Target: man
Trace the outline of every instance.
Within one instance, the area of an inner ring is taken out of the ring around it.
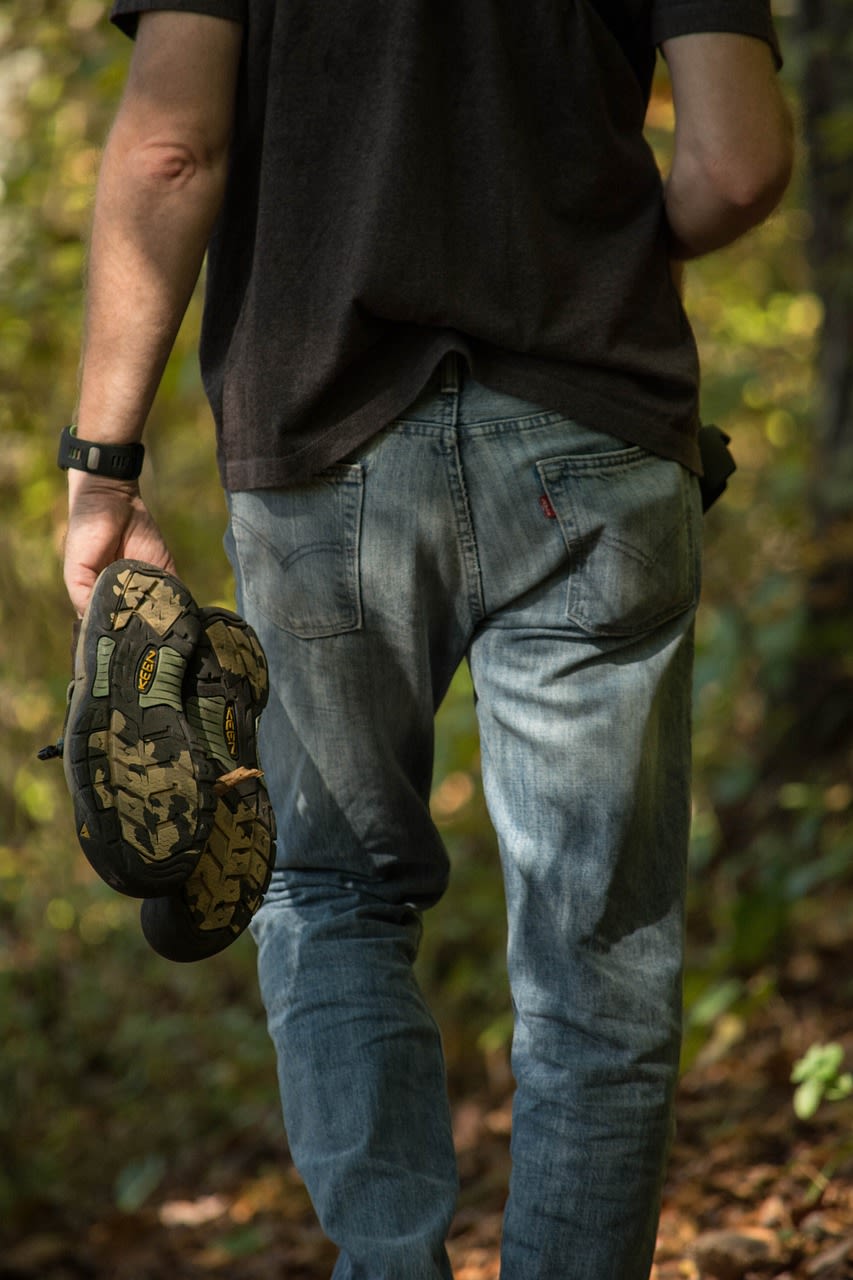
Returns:
[[[791,172],[791,125],[774,76],[779,57],[767,0],[470,1],[350,0],[319,6],[304,0],[118,0],[113,19],[137,37],[128,83],[103,159],[95,207],[77,436],[103,445],[138,441],[174,336],[209,245],[202,370],[216,420],[239,605],[264,642],[272,677],[260,748],[279,829],[277,872],[254,926],[291,1150],[325,1229],[341,1250],[334,1276],[419,1280],[450,1276],[444,1241],[454,1208],[456,1177],[439,1035],[411,974],[424,912],[444,891],[448,860],[428,813],[434,713],[460,660],[469,660],[476,692],[486,793],[500,844],[506,885],[514,1032],[513,1170],[502,1243],[502,1280],[641,1280],[650,1270],[678,1059],[683,890],[688,819],[691,641],[700,559],[695,348],[673,282],[678,263],[728,244],[773,210]],[[174,567],[134,482],[71,471],[65,582],[81,612],[99,571],[120,555]],[[675,156],[664,185],[641,134],[657,44],[670,64],[676,115]]]

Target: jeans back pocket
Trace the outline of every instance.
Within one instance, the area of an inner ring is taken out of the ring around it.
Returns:
[[[650,454],[635,446],[594,455],[554,457],[537,463],[540,481],[558,521],[570,557],[566,615],[583,633],[604,636],[625,636],[649,631],[694,606],[698,598],[700,581],[701,517],[697,481],[681,464]]]
[[[234,492],[230,495],[231,523],[244,594],[272,623],[303,640],[324,637],[359,629],[362,622],[359,567],[359,549],[364,480],[361,464],[336,464],[309,482],[291,488]]]

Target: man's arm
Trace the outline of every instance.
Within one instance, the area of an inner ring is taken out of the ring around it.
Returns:
[[[790,178],[793,161],[793,128],[790,114],[779,87],[771,50],[763,41],[743,35],[717,33],[686,35],[668,40],[662,45],[672,79],[675,114],[675,147],[672,167],[665,185],[665,205],[670,228],[672,258],[683,260],[697,257],[729,244],[768,216],[780,201]]]
[[[76,431],[82,439],[113,444],[139,440],[164,367],[195,284],[224,191],[242,30],[237,24],[204,15],[156,10],[141,16],[126,89],[104,153],[96,193],[89,261],[86,319]],[[69,470],[69,525],[66,539],[65,580],[73,605],[82,613],[98,572],[114,559],[127,555],[173,569],[170,555],[140,496],[135,483],[112,480]]]

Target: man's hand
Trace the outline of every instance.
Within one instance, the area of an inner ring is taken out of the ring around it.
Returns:
[[[64,578],[69,597],[77,613],[82,616],[97,577],[108,564],[123,557],[138,559],[175,573],[175,565],[158,527],[145,506],[135,482],[121,482],[72,471],[69,475],[69,519],[65,542]]]

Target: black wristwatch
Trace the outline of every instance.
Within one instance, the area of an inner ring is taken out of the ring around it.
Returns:
[[[141,443],[133,443],[124,445],[99,443],[83,440],[77,437],[73,426],[66,426],[61,433],[57,465],[64,470],[72,468],[105,477],[126,480],[136,479],[141,473],[145,450]]]

